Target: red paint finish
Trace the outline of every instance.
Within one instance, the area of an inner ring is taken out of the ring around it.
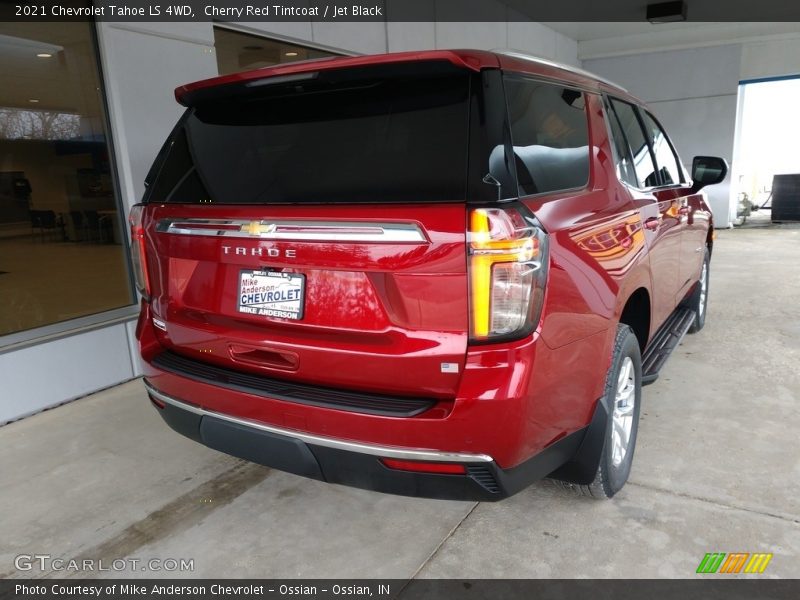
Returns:
[[[321,436],[405,448],[487,454],[503,469],[519,465],[561,438],[587,426],[604,387],[616,325],[627,300],[637,289],[645,289],[651,301],[651,335],[697,281],[712,218],[701,194],[690,194],[689,184],[641,193],[618,181],[600,94],[607,91],[630,101],[637,101],[619,88],[561,68],[482,51],[431,51],[297,63],[212,79],[177,88],[178,100],[199,89],[309,71],[419,60],[445,60],[471,71],[501,68],[565,82],[585,89],[590,136],[590,178],[584,189],[520,198],[547,232],[549,265],[542,313],[530,334],[520,339],[480,345],[469,345],[470,312],[466,230],[469,206],[464,203],[259,206],[148,204],[143,221],[152,301],[143,303],[137,330],[147,381],[163,392],[212,411]],[[410,418],[371,415],[254,396],[160,371],[149,362],[165,349],[208,363],[292,381],[360,391],[436,398],[434,408]],[[284,242],[259,239],[179,235],[156,232],[157,222],[169,218],[266,220],[275,219],[412,223],[424,233],[425,242],[403,244],[303,241]],[[239,270],[265,267],[306,276],[306,311],[301,321],[264,318],[235,311]],[[274,258],[253,256],[251,249],[278,250]],[[168,323],[166,332],[152,326],[153,316]],[[245,254],[225,253],[224,246],[245,247]]]
[[[163,346],[190,357],[225,366],[230,362],[230,345],[244,345],[293,356],[291,373],[273,361],[237,361],[243,371],[271,375],[278,371],[286,378],[347,389],[446,398],[454,397],[465,359],[468,326],[465,233],[466,208],[463,204],[429,205],[407,206],[318,206],[226,207],[171,205],[153,206],[148,211],[147,239],[154,315],[168,323],[168,333],[156,331]],[[155,232],[154,224],[167,217],[213,218],[255,220],[280,218],[380,222],[408,222],[421,226],[427,241],[405,244],[315,242],[278,242],[214,236],[186,236]],[[240,270],[267,268],[306,275],[306,302],[303,320],[269,319],[236,311]],[[456,373],[442,373],[442,362],[457,365]],[[246,249],[245,255],[225,253],[225,247]],[[278,249],[280,258],[268,258],[267,249]],[[297,253],[292,259],[283,255],[289,247]],[[260,248],[264,256],[252,256]]]

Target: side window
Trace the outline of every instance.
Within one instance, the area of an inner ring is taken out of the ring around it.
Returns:
[[[605,114],[607,119],[615,152],[616,168],[619,179],[635,187],[639,187],[640,185],[637,179],[632,156],[631,151],[618,119],[615,113],[606,99],[605,106],[606,110]]]
[[[585,187],[589,178],[589,153],[588,126],[584,93],[567,88],[508,75],[505,80],[507,101],[520,195],[526,195]]]
[[[682,183],[680,167],[667,136],[661,127],[648,112],[642,111],[645,123],[658,166],[661,177],[661,185],[670,185]]]
[[[619,124],[630,148],[637,180],[640,187],[651,187],[659,185],[655,166],[652,159],[648,142],[639,122],[634,106],[621,100],[612,99],[611,103],[619,120]]]

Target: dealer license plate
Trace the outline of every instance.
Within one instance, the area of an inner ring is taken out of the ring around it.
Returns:
[[[305,287],[305,274],[252,270],[242,270],[240,274],[239,284],[238,311],[243,313],[295,320],[303,319],[303,314]]]

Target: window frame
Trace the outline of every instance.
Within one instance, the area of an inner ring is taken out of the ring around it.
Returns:
[[[503,86],[504,106],[510,154],[512,157],[514,141],[508,102],[508,93],[505,87],[506,79],[516,79],[541,84],[549,85],[578,92],[584,97],[584,106],[583,110],[586,123],[588,154],[588,173],[586,183],[576,187],[526,194],[520,188],[516,165],[516,160],[510,161],[518,198],[535,198],[547,195],[556,195],[580,192],[593,189],[594,175],[594,162],[592,158],[592,149],[594,145],[591,126],[591,118],[588,108],[588,98],[590,94],[598,95],[597,91],[557,79],[553,79],[519,71],[501,70]]]

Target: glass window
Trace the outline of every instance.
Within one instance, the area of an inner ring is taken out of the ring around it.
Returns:
[[[588,124],[585,108],[585,98],[581,92],[555,85],[512,76],[506,78],[506,92],[520,196],[583,187],[588,183],[589,169]]]
[[[638,187],[651,187],[659,185],[655,168],[647,140],[638,119],[634,106],[630,104],[613,98],[611,102],[623,133],[631,151]]]
[[[643,111],[643,115],[658,166],[661,179],[661,185],[672,185],[682,183],[680,167],[667,136],[661,127],[648,112]]]
[[[215,49],[219,73],[222,75],[297,61],[336,56],[334,53],[244,33],[220,27],[214,27]]]
[[[229,203],[233,204],[323,202],[375,202],[452,201],[465,199],[468,130],[470,75],[443,62],[418,63],[411,70],[406,64],[359,70],[319,72],[305,82],[278,83],[190,109],[158,174],[148,201],[186,203]]]
[[[0,73],[4,74],[0,92],[0,308],[0,336],[133,304],[119,203],[113,182],[102,92],[91,22],[0,23]]]
[[[630,148],[623,132],[616,114],[606,100],[606,116],[611,134],[611,139],[615,153],[615,158],[617,175],[619,179],[635,187],[639,187]]]

